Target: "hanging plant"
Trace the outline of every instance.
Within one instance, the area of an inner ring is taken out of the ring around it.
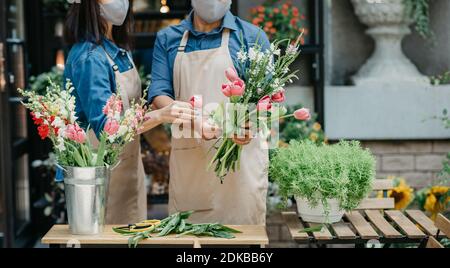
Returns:
[[[411,17],[415,23],[415,28],[418,33],[425,39],[430,39],[434,38],[434,34],[430,27],[430,23],[429,6],[430,0],[404,0],[405,6],[406,4],[407,15]]]

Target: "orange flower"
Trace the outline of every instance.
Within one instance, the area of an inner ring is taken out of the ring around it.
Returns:
[[[270,32],[270,29],[268,27],[264,27],[264,31],[266,32]]]
[[[288,16],[289,14],[289,13],[288,9],[284,9],[283,7],[282,12],[283,16]]]
[[[259,13],[261,13],[265,12],[265,8],[262,6],[258,6],[257,9]]]
[[[273,27],[273,22],[271,21],[269,21],[265,23],[265,26],[270,28]]]
[[[277,14],[280,12],[279,9],[280,8],[274,8],[273,11],[276,15]]]
[[[258,18],[254,18],[252,21],[253,24],[255,25],[259,25],[260,21],[260,19]]]
[[[277,32],[276,28],[271,28],[270,31],[271,34],[275,34]]]

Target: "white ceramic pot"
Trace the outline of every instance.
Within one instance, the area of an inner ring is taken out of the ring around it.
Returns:
[[[344,211],[340,209],[339,205],[339,201],[335,199],[328,200],[329,212],[328,217],[326,216],[325,211],[323,206],[320,202],[317,206],[313,208],[310,204],[307,199],[303,198],[297,198],[296,196],[297,207],[299,215],[305,222],[322,223],[335,223],[340,221],[344,215]]]

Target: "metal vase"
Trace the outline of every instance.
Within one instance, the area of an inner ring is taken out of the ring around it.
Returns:
[[[106,206],[110,173],[109,167],[88,167],[84,168],[76,167],[64,167],[64,175],[65,193],[67,209],[68,219],[71,233],[75,235],[94,235],[102,232],[105,222]]]

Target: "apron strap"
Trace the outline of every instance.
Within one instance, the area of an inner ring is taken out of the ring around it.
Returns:
[[[180,45],[178,49],[178,52],[185,52],[187,43],[189,38],[189,30],[186,30],[183,35],[182,39],[180,43]]]
[[[117,78],[119,75],[123,75],[119,72],[119,69],[117,63],[116,65],[112,57],[103,46],[101,46],[105,52],[105,53],[110,64],[115,74],[116,80],[116,86],[117,88],[115,89],[116,93],[120,95],[123,101],[124,106],[125,110],[129,108],[129,104],[130,102],[128,94],[126,90],[122,90]]]
[[[230,30],[228,29],[224,29],[223,31],[222,38],[221,47],[228,47],[229,43],[230,35]]]

